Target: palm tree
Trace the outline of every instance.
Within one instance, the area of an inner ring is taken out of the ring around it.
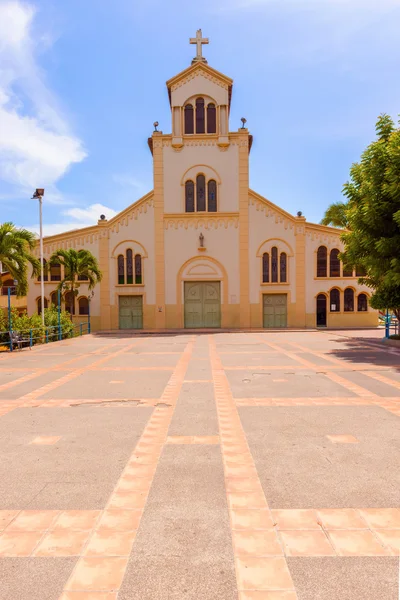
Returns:
[[[31,252],[35,248],[37,239],[35,234],[23,228],[17,228],[12,222],[6,222],[0,225],[0,261],[3,271],[8,271],[15,281],[17,279],[16,291],[18,296],[23,296],[27,294],[28,288],[28,265],[31,264],[33,271],[32,276],[38,276],[40,273],[40,262]],[[0,286],[1,284],[1,272],[0,274]]]
[[[58,285],[60,291],[67,291],[71,292],[70,297],[70,314],[72,319],[75,296],[78,294],[80,283],[85,277],[88,282],[89,291],[93,289],[97,283],[101,282],[102,276],[97,260],[89,250],[82,249],[78,251],[74,249],[61,250],[61,249],[54,252],[50,258],[48,264],[48,268],[55,264],[64,266],[64,277]]]
[[[330,226],[341,228],[346,228],[348,224],[348,219],[346,214],[347,204],[342,202],[338,202],[332,204],[328,207],[322,220],[321,219],[321,224],[327,226],[332,225]]]

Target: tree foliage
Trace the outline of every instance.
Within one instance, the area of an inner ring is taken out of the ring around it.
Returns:
[[[343,192],[347,200],[343,205],[338,204],[328,207],[323,223],[338,226],[345,225],[346,229],[341,236],[345,248],[340,257],[346,267],[364,267],[366,275],[358,280],[375,290],[371,299],[371,306],[381,309],[390,308],[400,317],[400,129],[388,115],[381,115],[376,122],[376,139],[362,153],[360,162],[353,164],[350,171],[350,180],[344,185]],[[334,220],[343,210],[342,224]]]
[[[32,329],[32,339],[34,345],[43,342],[46,338],[46,331],[48,341],[54,341],[58,340],[58,309],[52,305],[48,308],[44,310],[45,322],[45,326],[43,327],[41,315],[34,313],[29,316],[25,310],[21,314],[16,307],[11,307],[11,322],[12,330],[27,337]],[[8,310],[0,308],[0,345],[9,348],[9,332]],[[65,311],[60,311],[60,322],[63,339],[73,337],[74,333],[74,326],[71,321],[69,313]]]
[[[331,226],[341,228],[345,228],[348,226],[348,222],[346,212],[346,203],[341,202],[337,202],[330,205],[326,211],[324,216],[321,222],[322,225]]]
[[[22,228],[17,228],[12,222],[6,222],[0,225],[0,261],[2,264],[2,270],[9,272],[12,277],[17,281],[16,290],[18,296],[23,296],[27,294],[28,286],[28,268],[29,264],[33,267],[32,277],[40,274],[40,262],[33,256],[32,252],[36,244],[36,236],[31,232]]]
[[[85,249],[78,250],[72,249],[62,250],[62,249],[55,251],[49,259],[48,268],[56,264],[61,264],[64,268],[64,277],[57,287],[63,292],[71,291],[70,313],[72,319],[73,305],[74,299],[78,292],[80,285],[79,277],[87,277],[89,290],[93,289],[97,283],[101,281],[102,275],[97,260],[90,251]]]

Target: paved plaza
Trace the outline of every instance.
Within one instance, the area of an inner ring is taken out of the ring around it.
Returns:
[[[381,345],[382,331],[280,332],[143,335],[93,335],[0,356],[0,600],[399,600],[400,511],[400,350]]]

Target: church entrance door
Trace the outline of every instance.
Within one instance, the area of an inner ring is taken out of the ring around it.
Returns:
[[[119,329],[143,329],[143,296],[119,296]]]
[[[206,281],[201,282],[184,282],[184,322],[185,328],[220,328],[221,324],[221,311],[220,282]]]
[[[317,327],[325,327],[327,324],[327,297],[323,294],[318,294],[316,302],[316,321]]]
[[[287,327],[287,294],[263,294],[263,328],[283,328]]]

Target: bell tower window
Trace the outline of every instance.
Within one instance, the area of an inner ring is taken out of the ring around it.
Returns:
[[[207,133],[216,133],[216,108],[214,103],[210,103],[207,107]]]
[[[195,212],[194,190],[194,182],[190,180],[188,180],[185,184],[185,211],[188,212]]]
[[[217,212],[217,185],[215,180],[209,180],[208,183],[208,212]]]
[[[198,212],[206,210],[206,192],[205,177],[203,174],[199,174],[196,179],[196,183],[197,209]]]
[[[188,103],[185,107],[184,112],[185,134],[193,134],[194,132],[194,112],[193,105]]]
[[[204,134],[205,132],[205,114],[204,99],[202,98],[197,98],[196,101],[196,133],[199,134]]]

